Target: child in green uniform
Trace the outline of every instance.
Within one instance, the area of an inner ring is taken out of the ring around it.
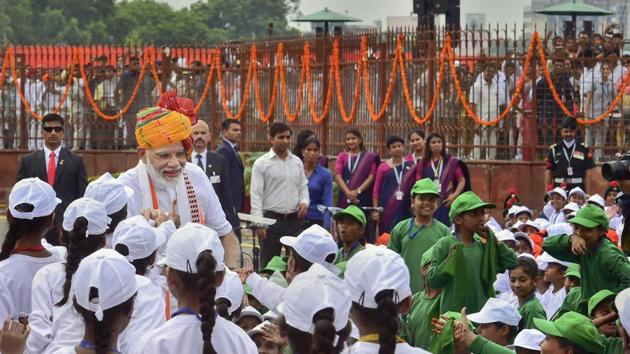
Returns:
[[[403,318],[404,325],[402,337],[412,346],[422,348],[428,350],[431,346],[434,336],[427,315],[435,304],[439,300],[441,289],[431,289],[427,283],[426,275],[432,260],[433,246],[422,255],[420,266],[420,271],[424,284],[424,290],[413,295],[411,309],[408,315]]]
[[[581,297],[580,278],[579,265],[571,263],[567,269],[565,273],[565,290],[567,294],[563,302],[557,312],[553,315],[552,320],[554,320],[558,318],[565,313],[570,311],[574,311],[578,312],[578,305],[580,302]]]
[[[337,257],[335,261],[335,265],[340,268],[342,272],[345,270],[345,265],[352,256],[364,249],[364,246],[359,242],[363,235],[365,229],[366,221],[365,215],[361,209],[354,205],[350,205],[342,211],[334,215],[333,218],[337,224],[337,232],[344,246],[338,250]]]
[[[543,249],[551,255],[560,260],[580,264],[581,286],[581,298],[586,300],[600,290],[607,289],[618,292],[630,286],[630,264],[624,254],[605,236],[608,229],[608,219],[603,209],[593,205],[587,205],[578,211],[575,217],[569,221],[574,225],[574,234],[550,237],[543,242]]]
[[[615,299],[616,294],[609,290],[601,290],[590,298],[588,302],[588,311],[589,317],[602,335],[609,337],[618,337],[618,333],[616,323],[617,315],[612,308],[612,305]]]
[[[477,325],[476,330],[477,334],[494,343],[509,349],[514,349],[513,344],[516,336],[518,332],[517,328],[522,317],[516,307],[506,301],[490,297],[480,312],[468,315],[468,319]]]
[[[541,353],[587,353],[598,354],[605,353],[606,346],[601,336],[591,321],[585,316],[575,312],[567,312],[552,322],[538,318],[534,319],[535,327],[546,335],[546,339],[542,342],[541,349]]]
[[[459,312],[463,307],[467,307],[469,312],[478,312],[486,302],[488,298],[494,296],[493,284],[496,278],[496,274],[512,268],[518,264],[515,252],[502,243],[497,241],[492,231],[484,226],[484,208],[495,208],[495,205],[483,202],[474,192],[464,192],[452,203],[448,218],[455,224],[455,235],[441,238],[436,242],[433,254],[433,262],[428,273],[428,285],[432,288],[443,288],[440,305],[440,313],[451,311]]]
[[[440,200],[440,194],[435,183],[430,179],[426,178],[416,182],[411,190],[411,206],[414,213],[414,217],[399,222],[391,231],[388,247],[401,255],[405,261],[411,275],[411,288],[414,294],[421,292],[424,288],[424,283],[421,274],[417,271],[421,268],[420,261],[421,257],[439,238],[450,235],[450,231],[446,226],[436,219],[433,216]]]
[[[519,302],[519,306],[518,310],[522,317],[518,330],[534,328],[533,319],[536,318],[547,319],[546,314],[540,302],[536,296],[536,282],[538,275],[538,268],[536,262],[531,258],[523,255],[518,258],[518,265],[510,271],[510,286],[513,292],[517,297]]]

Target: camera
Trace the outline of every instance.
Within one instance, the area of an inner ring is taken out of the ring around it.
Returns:
[[[607,181],[620,180],[626,180],[630,179],[630,152],[626,152],[621,156],[619,160],[611,161],[607,162],[602,165],[602,175]]]

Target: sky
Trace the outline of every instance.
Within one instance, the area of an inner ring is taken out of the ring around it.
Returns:
[[[322,10],[325,6],[331,10],[343,13],[347,12],[348,15],[364,20],[364,24],[373,24],[375,20],[380,20],[385,24],[386,16],[402,16],[407,15],[411,12],[413,0],[301,0],[300,11],[305,15]],[[466,13],[485,13],[487,22],[494,24],[498,23],[502,25],[506,24],[513,25],[515,22],[519,28],[523,20],[523,7],[531,4],[531,0],[461,0],[461,14],[463,23]],[[177,8],[188,5],[196,0],[162,0]]]

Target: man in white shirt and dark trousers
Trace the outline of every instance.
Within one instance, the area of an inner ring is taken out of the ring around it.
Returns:
[[[269,152],[257,159],[253,165],[250,190],[251,208],[251,214],[275,219],[278,221],[266,230],[257,230],[257,235],[261,240],[261,266],[265,266],[273,256],[280,255],[282,246],[279,240],[282,236],[295,236],[301,232],[305,225],[305,218],[309,204],[308,180],[305,174],[302,161],[290,152],[289,147],[292,131],[285,123],[274,123],[269,129],[269,139],[272,146]]]

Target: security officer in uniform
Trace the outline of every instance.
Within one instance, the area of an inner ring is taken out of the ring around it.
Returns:
[[[575,138],[576,128],[576,123],[573,118],[567,117],[563,122],[561,129],[561,134],[562,140],[558,143],[550,146],[546,160],[546,168],[545,181],[546,185],[553,184],[554,187],[560,186],[564,182],[567,186],[567,191],[577,186],[585,191],[585,184],[588,174],[588,170],[595,166],[593,160],[591,151],[587,146]]]

